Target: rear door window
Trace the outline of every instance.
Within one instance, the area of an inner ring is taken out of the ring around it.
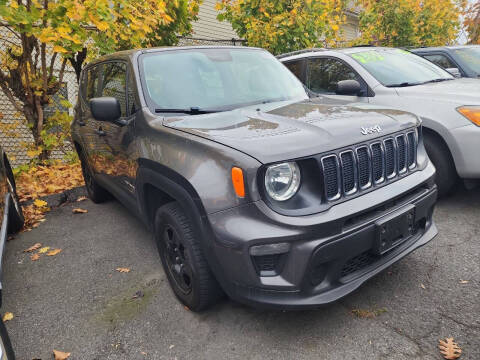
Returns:
[[[455,68],[458,66],[452,62],[447,56],[440,54],[430,54],[428,55],[423,55],[424,58],[445,69],[450,68]]]

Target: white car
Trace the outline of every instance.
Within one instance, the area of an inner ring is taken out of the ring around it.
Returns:
[[[422,119],[426,146],[429,155],[437,169],[437,183],[441,195],[448,193],[459,177],[465,180],[467,185],[473,185],[480,177],[480,157],[477,153],[480,149],[480,79],[456,78],[446,71],[423,58],[401,49],[374,47],[355,47],[342,49],[310,49],[282,55],[278,57],[305,85],[310,91],[323,97],[326,101],[361,102],[390,107],[414,113]]]

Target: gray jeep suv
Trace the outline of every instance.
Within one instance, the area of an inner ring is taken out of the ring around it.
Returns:
[[[268,52],[260,49],[232,47],[187,47],[127,51],[110,55],[88,65],[82,72],[79,95],[72,127],[73,140],[81,161],[89,196],[95,202],[101,202],[112,194],[136,214],[154,233],[163,267],[176,296],[192,310],[199,311],[212,304],[225,293],[233,299],[256,306],[299,308],[329,303],[353,291],[366,280],[432,239],[438,233],[431,217],[437,193],[434,181],[435,169],[426,155],[419,118],[409,113],[365,104],[351,107],[322,105],[311,101],[299,80]]]

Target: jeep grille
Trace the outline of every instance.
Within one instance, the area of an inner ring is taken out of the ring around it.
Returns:
[[[410,131],[406,133],[397,134],[366,144],[360,144],[336,154],[327,154],[321,158],[325,196],[328,201],[333,201],[345,196],[351,195],[361,191],[397,178],[416,168],[418,138],[416,131]]]

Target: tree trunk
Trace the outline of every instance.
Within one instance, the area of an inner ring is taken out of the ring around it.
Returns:
[[[31,130],[35,146],[38,147],[44,148],[44,145],[41,133],[43,129],[44,117],[43,107],[42,106],[39,99],[35,99],[35,106],[29,104],[25,104],[23,108],[23,113],[27,121],[28,125]],[[50,151],[44,150],[39,154],[38,159],[42,162],[48,160],[50,155]]]

